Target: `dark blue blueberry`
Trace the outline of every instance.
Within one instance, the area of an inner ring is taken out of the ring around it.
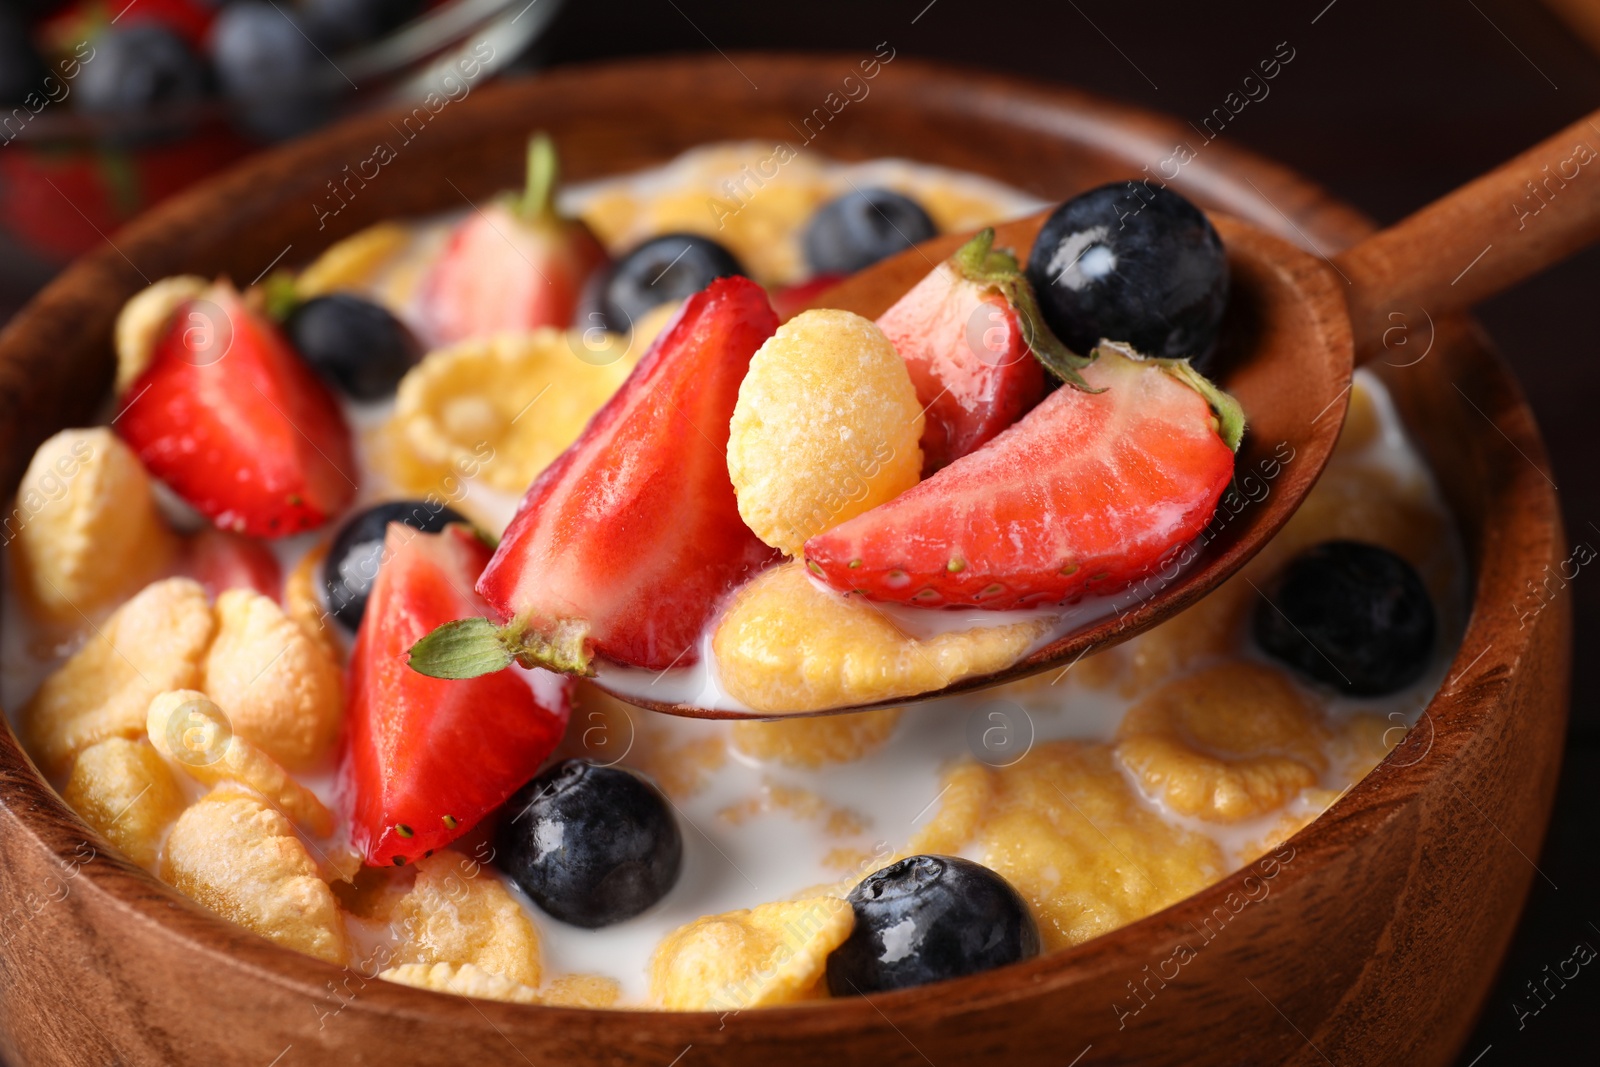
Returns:
[[[30,42],[26,21],[19,12],[4,4],[0,4],[0,104],[9,105],[22,104],[31,92],[42,89],[44,79],[48,73],[40,57]],[[13,132],[0,127],[0,144],[4,143]],[[40,99],[47,99],[41,91]]]
[[[928,214],[917,202],[902,194],[880,187],[871,187],[847,193],[825,204],[812,215],[803,234],[803,246],[808,266],[814,274],[855,272],[937,235],[937,228]]]
[[[352,633],[359,627],[376,577],[383,560],[384,541],[389,524],[398,522],[423,532],[436,533],[452,523],[467,523],[462,515],[441,503],[417,500],[403,500],[379,504],[355,515],[343,526],[331,545],[322,567],[323,591],[327,610]]]
[[[1314,546],[1292,560],[1255,609],[1253,630],[1258,644],[1270,655],[1315,680],[1355,696],[1379,696],[1401,689],[1422,675],[1433,649],[1436,631],[1435,611],[1425,585],[1411,564],[1384,548],[1354,541],[1330,541]]]
[[[415,17],[424,7],[422,0],[302,0],[298,6],[304,18],[308,33],[322,49],[335,52],[373,41]]]
[[[1168,189],[1126,181],[1100,187],[1063,202],[1047,219],[1032,249],[1026,271],[1049,327],[1072,349],[1086,355],[1102,339],[1125,342],[1149,357],[1189,358],[1206,374],[1228,297],[1229,272],[1222,240],[1204,214],[1186,199]]]
[[[905,858],[865,878],[848,895],[856,923],[850,937],[827,958],[826,977],[831,994],[845,996],[899,989],[967,975],[1033,957],[1040,951],[1039,933],[1025,902],[1012,886],[993,871],[975,862],[949,856],[921,855]]]
[[[553,765],[524,786],[507,804],[498,828],[496,863],[543,911],[564,922],[591,929],[610,925],[638,915],[663,897],[679,878],[682,856],[682,838],[668,801],[654,785],[632,771],[573,759]]]
[[[657,306],[694,295],[719,277],[747,274],[745,269],[729,251],[714,241],[698,235],[675,233],[655,237],[639,245],[616,261],[607,276],[600,302],[600,310],[608,329],[626,333],[646,313]]]
[[[350,294],[338,293],[309,300],[292,313],[285,325],[287,335],[305,360],[352,398],[372,401],[394,394],[402,377],[422,356],[422,347],[409,329],[382,306]]]
[[[263,138],[280,139],[308,131],[327,119],[329,102],[345,82],[310,38],[302,15],[284,5],[258,0],[246,0],[224,7],[212,27],[209,48],[219,81],[241,125]]]
[[[175,32],[154,23],[138,22],[109,28],[93,40],[93,58],[83,62],[74,87],[76,106],[85,113],[127,115],[196,103],[209,95],[209,74],[203,61]]]

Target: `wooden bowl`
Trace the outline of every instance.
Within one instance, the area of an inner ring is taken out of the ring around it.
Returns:
[[[247,1065],[500,1063],[569,1064],[1032,1064],[1447,1063],[1466,1035],[1509,939],[1530,882],[1554,792],[1565,718],[1569,652],[1568,598],[1530,594],[1566,552],[1543,447],[1516,382],[1469,322],[1436,322],[1420,363],[1381,369],[1464,531],[1476,604],[1456,662],[1420,724],[1380,767],[1282,850],[1179,904],[1080,947],[970,979],[862,999],[722,1015],[548,1009],[472,1001],[389,984],[290,952],[215,918],[122,860],[54,794],[7,730],[0,739],[0,1052],[13,1064]],[[527,132],[551,130],[575,179],[649,166],[701,142],[736,137],[797,141],[815,129],[811,149],[846,160],[897,155],[986,173],[1052,199],[1157,166],[1193,135],[1185,126],[1071,91],[895,57],[870,82],[870,94],[831,114],[861,56],[707,56],[566,69],[530,82],[476,90],[405,133],[394,115],[360,120],[252,161],[137,222],[63,275],[0,333],[0,479],[13,488],[34,446],[55,429],[92,420],[112,380],[111,327],[119,304],[147,280],[183,271],[252,280],[280,257],[303,260],[333,240],[381,218],[449,209],[518,182]],[[1364,219],[1281,168],[1217,143],[1203,146],[1174,183],[1192,198],[1327,254],[1367,232]],[[365,163],[385,141],[397,156],[377,170]]]

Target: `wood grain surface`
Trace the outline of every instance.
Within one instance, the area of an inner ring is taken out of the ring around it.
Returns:
[[[1432,357],[1412,366],[1379,368],[1437,472],[1467,540],[1476,605],[1458,657],[1419,729],[1375,772],[1294,840],[1271,871],[1256,865],[1167,910],[1079,948],[975,978],[865,999],[738,1014],[603,1013],[472,1002],[378,982],[290,953],[215,919],[120,860],[45,787],[9,733],[0,738],[0,898],[7,908],[0,959],[0,1050],[16,1064],[416,1064],[483,1062],[645,1065],[692,1064],[933,1063],[1103,1064],[1446,1063],[1461,1043],[1522,905],[1551,801],[1565,717],[1569,625],[1565,599],[1518,627],[1524,585],[1564,554],[1554,490],[1537,470],[1545,451],[1515,382],[1467,322],[1440,321]],[[148,217],[61,278],[0,334],[0,473],[11,486],[35,443],[55,428],[90,417],[110,381],[109,329],[118,302],[149,278],[184,270],[250,279],[282,253],[296,260],[379,217],[444,209],[515,183],[527,131],[551,129],[578,177],[648,165],[698,141],[734,136],[793,138],[791,119],[809,113],[854,65],[855,58],[736,55],[565,70],[535,83],[480,91],[452,106],[323,229],[313,209],[328,182],[389,134],[385,118],[335,130],[255,162]],[[874,107],[843,112],[830,129],[827,152],[848,159],[900,154],[989,173],[1054,199],[1136,171],[1167,153],[1181,126],[1068,91],[902,60],[874,82]],[[1361,218],[1280,168],[1217,143],[1184,171],[1176,187],[1202,203],[1308,247],[1344,248],[1367,230]],[[1183,940],[1220,913],[1228,921],[1171,980],[1148,978]],[[1118,1014],[1136,987],[1146,990],[1138,1015]]]

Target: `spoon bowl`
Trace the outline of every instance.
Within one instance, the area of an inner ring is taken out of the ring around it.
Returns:
[[[1340,278],[1324,261],[1252,226],[1225,216],[1212,217],[1228,251],[1232,290],[1219,361],[1222,383],[1243,406],[1250,427],[1236,457],[1236,484],[1226,493],[1211,524],[1172,569],[1150,575],[1130,589],[1105,598],[1105,607],[1090,623],[1066,629],[1003,671],[972,677],[911,699],[924,700],[995,685],[1047,669],[1068,667],[1090,651],[1124,641],[1188,607],[1231,576],[1289,519],[1314,484],[1337,441],[1353,366],[1353,347]],[[887,259],[819,295],[812,306],[845,309],[874,320],[971,235],[945,235]],[[615,676],[602,672],[595,682],[620,699],[651,710],[698,718],[767,718],[772,716],[725,706],[706,706],[649,695],[657,686],[619,684]],[[996,227],[996,247],[1011,248],[1023,257],[1049,213],[1038,213]],[[823,714],[908,703],[902,697],[815,712]]]

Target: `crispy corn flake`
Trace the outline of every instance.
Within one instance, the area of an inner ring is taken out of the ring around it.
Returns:
[[[1012,766],[991,770],[966,760],[951,772],[939,813],[913,838],[914,850],[969,855],[975,846],[982,862],[1008,880],[1031,905],[1047,951],[1078,944],[1166,907],[1215,881],[1225,871],[1223,853],[1209,838],[1171,824],[1147,808],[1116,765],[1107,745],[1062,741],[1039,745]]]
[[[891,342],[873,322],[851,312],[822,309],[805,311],[786,322],[756,352],[741,386],[729,429],[728,466],[743,520],[759,538],[789,555],[797,557],[808,539],[897,496],[918,483],[923,460],[919,443],[925,419],[908,371]]]
[[[327,837],[333,830],[334,816],[313,792],[298,782],[266,752],[233,730],[229,717],[209,696],[192,688],[163,692],[151,700],[146,716],[147,736],[159,752],[196,780],[206,784],[239,783],[259,793],[266,803],[317,837]]]
[[[1258,816],[1283,805],[1302,789],[1315,785],[1328,764],[1324,751],[1330,736],[1319,715],[1280,672],[1265,666],[1235,660],[1168,683],[1128,710],[1118,731],[1116,755],[1145,791],[1178,813],[1225,823]]]
[[[47,679],[22,711],[22,730],[32,752],[50,776],[61,774],[74,754],[96,741],[115,736],[134,738],[143,735],[149,703],[162,691],[195,686],[199,680],[201,660],[210,642],[215,626],[211,607],[201,586],[188,578],[173,578],[151,584],[114,612],[81,649]]]
[[[731,724],[730,739],[733,747],[748,757],[792,767],[814,769],[830,764],[856,761],[881,748],[894,733],[903,709],[885,708],[846,714],[769,721],[739,720]]]
[[[154,868],[163,835],[185,807],[185,800],[164,760],[148,742],[113,736],[85,748],[75,760],[62,797],[90,824],[133,861],[146,868]]]
[[[632,327],[631,334],[626,343],[630,352],[635,354],[635,361],[644,354],[670,323],[682,308],[683,301],[674,301],[658,306],[644,313]]]
[[[380,972],[379,978],[390,982],[472,998],[524,1004],[540,1004],[540,993],[533,988],[470,964],[457,964],[440,962],[435,964],[415,963],[403,964]]]
[[[175,311],[184,303],[205,293],[211,284],[207,279],[192,274],[163,278],[143,289],[123,305],[115,323],[114,338],[117,361],[115,391],[120,396],[150,365],[156,344]]]
[[[767,570],[741,589],[717,626],[712,642],[720,678],[728,693],[760,713],[812,711],[896,699],[938,689],[966,677],[993,672],[1013,664],[1045,633],[1045,621],[1028,621],[942,634],[925,640],[908,636],[879,609],[861,599],[841,596],[815,587],[797,560]]]
[[[373,282],[380,270],[411,242],[411,231],[400,223],[382,222],[364,229],[331,245],[295,279],[295,292],[300,298],[307,300],[339,290],[363,291]]]
[[[203,664],[202,689],[227,711],[234,733],[249,741],[286,768],[301,771],[321,761],[337,738],[342,721],[343,697],[340,668],[328,652],[270,598],[247,588],[224,591],[216,601],[217,632]]]
[[[824,995],[820,987],[828,955],[850,935],[854,920],[851,906],[841,899],[828,896],[763,904],[754,908],[701,918],[668,934],[658,947],[650,964],[651,1000],[668,1010],[736,1010],[796,1002]]]
[[[537,989],[541,979],[540,945],[538,935],[527,915],[505,886],[480,864],[455,851],[446,850],[418,862],[415,882],[410,892],[395,906],[393,923],[401,940],[395,958],[398,963],[435,963],[470,964],[515,982]]]
[[[431,353],[401,380],[394,419],[406,446],[423,466],[469,471],[488,486],[518,494],[581,433],[590,418],[617,389],[630,371],[637,353],[615,359],[609,348],[598,361],[591,361],[580,337],[545,327],[525,334],[506,334],[469,340]]]
[[[213,911],[277,943],[339,965],[349,958],[349,939],[336,900],[289,821],[254,794],[225,785],[206,795],[181,814],[169,834],[161,863],[161,878],[180,892]]]
[[[148,476],[134,453],[106,427],[61,431],[44,442],[35,453],[18,488],[16,508],[5,526],[14,533],[15,573],[28,603],[53,622],[79,624],[164,571],[176,554],[179,542],[158,512]]]
[[[331,617],[324,607],[318,591],[322,567],[328,552],[328,543],[319,543],[302,556],[285,580],[284,593],[284,605],[287,613],[329,656],[337,664],[342,658],[342,649],[333,631]]]
[[[615,1006],[622,996],[619,982],[603,976],[584,974],[570,974],[557,977],[546,984],[539,992],[540,1002],[549,1006],[588,1008],[607,1008]]]

